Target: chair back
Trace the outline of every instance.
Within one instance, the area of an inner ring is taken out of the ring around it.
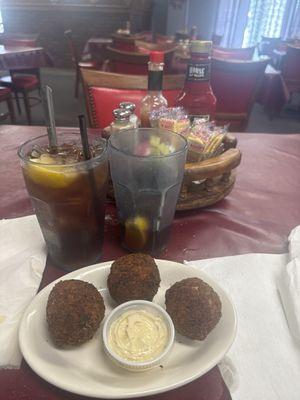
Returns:
[[[145,47],[145,51],[139,51],[131,52],[119,50],[114,48],[110,46],[107,47],[107,55],[109,62],[109,68],[111,72],[123,74],[143,75],[147,75],[148,69],[149,56],[151,49],[150,50],[151,45],[157,48],[157,45],[143,42]],[[176,47],[172,45],[170,49],[163,50],[165,58],[165,71],[168,72],[171,67],[172,60]]]
[[[140,40],[145,41],[149,43],[163,44],[170,43],[174,43],[175,39],[175,37],[173,36],[168,36],[164,35],[151,31],[143,31],[139,33],[140,39],[137,40]]]
[[[252,60],[256,46],[254,46],[246,48],[225,48],[217,46],[214,46],[213,49],[212,56],[216,58],[232,60]]]
[[[118,108],[121,101],[130,101],[136,104],[136,112],[139,117],[140,111],[140,104],[142,99],[146,94],[148,81],[147,76],[135,75],[126,75],[94,70],[81,69],[85,92],[86,105],[91,127],[103,129],[111,123],[113,119],[112,113],[113,109]],[[178,95],[184,84],[184,75],[164,75],[163,86],[163,95],[167,98],[169,106],[173,106]]]
[[[286,54],[284,57],[282,64],[282,75],[285,82],[290,92],[299,91],[300,89],[300,45],[299,47],[287,44],[286,50]]]
[[[73,30],[69,29],[64,32],[65,39],[66,38],[73,63],[75,67],[77,67],[79,60],[78,51],[73,38],[72,31]]]
[[[245,129],[247,124],[248,120],[254,101],[256,91],[261,82],[267,65],[270,59],[266,59],[257,61],[237,61],[217,59],[213,58],[212,62],[211,79],[212,88],[217,100],[216,118],[220,124],[230,123],[230,130],[240,131]]]

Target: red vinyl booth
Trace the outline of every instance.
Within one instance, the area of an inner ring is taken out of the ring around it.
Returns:
[[[212,56],[215,58],[225,59],[246,60],[252,60],[256,46],[245,48],[226,48],[215,46],[213,48]]]
[[[212,59],[211,82],[212,88],[217,100],[216,119],[219,125],[223,125],[229,123],[229,127],[231,131],[241,131],[245,130],[254,101],[256,91],[261,82],[269,59],[257,61],[239,61]]]
[[[139,117],[140,110],[140,104],[147,91],[147,76],[127,75],[118,74],[99,71],[82,69],[81,72],[84,84],[87,110],[91,127],[103,129],[111,123],[113,119],[112,113],[113,109],[118,108],[121,101],[130,101],[136,104],[136,112]],[[164,90],[163,92],[168,101],[169,106],[173,106],[178,95],[184,83],[184,75],[165,75],[163,84]]]

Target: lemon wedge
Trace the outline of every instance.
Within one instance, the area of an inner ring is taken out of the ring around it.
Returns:
[[[30,180],[39,185],[45,186],[50,188],[57,189],[65,188],[74,182],[78,176],[74,167],[69,167],[65,165],[54,165],[55,161],[51,156],[47,155],[43,155],[38,159],[32,163],[30,163],[26,166],[25,171]]]
[[[149,221],[146,217],[142,216],[136,216],[135,218],[131,218],[126,220],[125,225],[125,244],[129,249],[136,250],[141,250],[146,246],[149,235],[149,231],[150,225]]]

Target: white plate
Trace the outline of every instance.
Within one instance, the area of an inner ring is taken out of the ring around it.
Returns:
[[[127,398],[140,397],[163,392],[187,384],[207,372],[218,363],[229,349],[234,339],[236,331],[236,317],[234,308],[226,293],[210,278],[205,273],[191,267],[165,260],[157,260],[161,278],[161,285],[154,301],[164,307],[164,297],[166,289],[172,284],[187,277],[198,277],[210,284],[219,295],[222,303],[222,316],[216,327],[203,342],[194,341],[177,336],[171,354],[162,367],[158,367],[146,372],[138,373],[129,372],[113,364],[105,355],[101,340],[102,324],[92,340],[76,348],[70,349],[59,349],[54,346],[49,336],[47,326],[45,314],[47,299],[52,288],[59,280],[72,279],[80,279],[94,284],[101,292],[104,298],[107,316],[114,305],[106,288],[107,277],[109,273],[111,263],[104,263],[91,266],[72,272],[53,282],[43,289],[33,300],[26,310],[20,324],[19,337],[20,348],[25,359],[32,369],[40,376],[55,386],[74,393],[91,397],[110,398]]]

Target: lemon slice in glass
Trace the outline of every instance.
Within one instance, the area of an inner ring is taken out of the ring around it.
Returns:
[[[32,159],[33,163],[28,163],[25,170],[27,175],[34,183],[55,189],[59,189],[64,188],[68,186],[75,181],[78,176],[74,167],[70,166],[54,164],[56,163],[56,160],[49,155],[43,154],[40,158],[36,160]]]
[[[136,250],[141,250],[146,246],[149,235],[149,231],[150,225],[149,221],[146,217],[142,216],[137,216],[126,220],[125,225],[125,244],[129,249]]]

